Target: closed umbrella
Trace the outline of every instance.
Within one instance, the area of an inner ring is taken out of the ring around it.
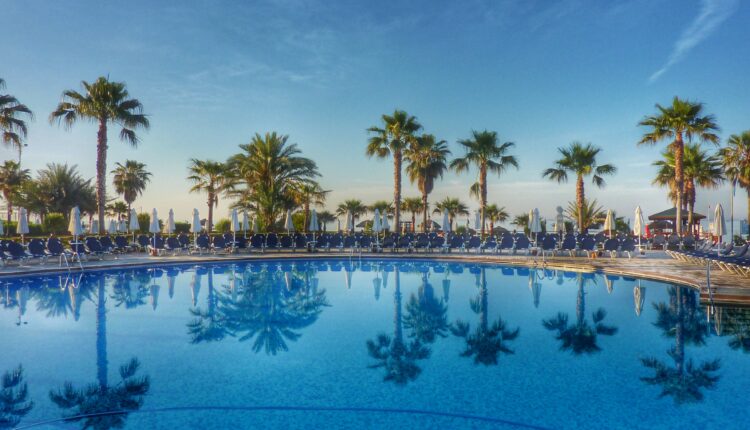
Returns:
[[[80,256],[78,253],[78,237],[83,234],[83,231],[81,223],[80,210],[76,205],[71,211],[70,219],[70,223],[68,229],[73,237],[74,238],[73,243],[76,245],[72,247],[73,249],[74,256],[78,257],[80,262]]]
[[[0,220],[0,235],[4,235],[4,226],[1,218]]]
[[[447,235],[447,233],[451,232],[451,225],[450,220],[449,213],[447,209],[443,209],[442,220],[442,227],[444,235]]]
[[[615,229],[614,216],[612,209],[608,209],[607,212],[603,228],[604,230],[609,232],[610,239],[612,237],[612,233]]]
[[[539,215],[539,210],[536,208],[529,212],[529,227],[530,233],[534,233],[535,242],[538,235],[541,231],[541,225]]]
[[[232,246],[233,248],[236,244],[236,233],[240,230],[240,226],[238,214],[237,209],[232,209],[231,216],[231,222],[230,224],[231,230],[233,234],[233,242]]]
[[[288,234],[294,231],[294,226],[292,218],[292,214],[291,210],[287,210],[286,214],[285,229],[286,230]]]
[[[160,231],[158,219],[157,211],[154,207],[151,214],[149,228],[149,232],[153,234],[153,243],[155,249],[156,247],[156,234]]]
[[[347,211],[346,222],[346,228],[348,232],[352,232],[354,229],[353,220],[353,216],[351,212],[349,211]]]
[[[314,244],[316,240],[315,237],[315,233],[320,231],[320,225],[319,225],[317,213],[315,209],[312,209],[311,212],[310,217],[310,221],[308,227],[308,231],[312,232],[313,234],[313,238],[312,240]]]
[[[120,220],[119,221],[117,227],[117,232],[120,233],[127,233],[128,227],[127,229],[127,224],[126,220],[122,219]]]
[[[253,218],[252,229],[252,230],[254,234],[258,234],[260,231],[258,219],[257,215]]]
[[[566,232],[565,219],[563,213],[563,208],[559,206],[556,209],[557,215],[556,213],[555,224],[555,232],[561,235],[565,234]]]
[[[646,287],[641,286],[641,281],[638,279],[637,284],[634,288],[634,294],[635,312],[637,316],[640,316],[645,302]]]
[[[192,214],[192,218],[189,231],[193,234],[193,243],[195,243],[197,239],[197,235],[201,232],[202,228],[198,209],[194,208]]]
[[[19,210],[19,218],[17,227],[17,233],[21,235],[21,243],[24,244],[24,235],[29,234],[28,217],[26,209],[22,207]]]
[[[482,222],[481,217],[481,215],[479,211],[475,211],[474,222],[474,229],[478,231],[481,231]]]
[[[128,228],[133,235],[133,242],[135,242],[135,238],[136,230],[137,232],[140,228],[137,215],[135,209],[131,209],[129,224]]]
[[[379,233],[381,230],[381,225],[380,214],[379,209],[376,208],[374,212],[373,222],[372,226],[372,230],[375,234],[376,240],[376,246],[379,246]]]
[[[245,238],[247,237],[247,233],[250,229],[249,217],[248,216],[247,211],[243,211],[242,222],[242,227],[241,229]]]
[[[390,230],[390,226],[388,222],[388,218],[386,213],[384,212],[382,215],[381,224],[381,228],[383,232]]]
[[[99,223],[97,219],[93,219],[90,224],[89,226],[88,233],[92,235],[97,235],[99,231]]]
[[[173,209],[170,209],[168,213],[168,218],[166,223],[164,227],[164,232],[168,235],[172,234],[175,230],[175,226],[174,215]]]
[[[117,232],[117,223],[114,219],[110,219],[108,226],[107,232],[111,235],[115,235]]]
[[[644,229],[645,225],[642,210],[640,206],[636,206],[634,217],[635,219],[633,229],[633,234],[638,236],[639,244],[639,249],[641,245],[641,238],[645,233]]]
[[[721,204],[718,204],[716,207],[714,217],[714,234],[719,238],[719,242],[721,245],[724,234],[726,233],[726,228],[724,214]]]

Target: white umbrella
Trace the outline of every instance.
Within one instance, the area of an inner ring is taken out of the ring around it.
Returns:
[[[257,214],[253,219],[252,230],[254,234],[258,234],[260,231]]]
[[[294,226],[292,218],[292,214],[291,210],[288,209],[286,213],[285,230],[289,233],[293,232],[294,230]]]
[[[531,234],[532,232],[535,236],[535,240],[538,235],[541,231],[541,226],[538,207],[529,212],[529,229]]]
[[[714,217],[714,233],[719,239],[720,244],[726,232],[726,228],[724,214],[721,204],[718,204],[716,207]]]
[[[386,231],[390,230],[390,226],[388,222],[387,214],[384,212],[382,215],[381,223],[381,227],[382,231]]]
[[[174,214],[173,209],[170,209],[168,214],[168,218],[166,224],[165,222],[164,231],[167,235],[174,233],[175,229],[175,227]]]
[[[94,235],[98,234],[99,230],[99,224],[97,219],[93,219],[90,225],[89,226],[88,233],[92,235]]]
[[[153,239],[154,247],[156,247],[156,234],[160,231],[158,219],[157,211],[154,207],[151,214],[149,228],[149,232],[153,234]]]
[[[346,228],[348,232],[350,232],[354,230],[353,217],[352,213],[349,211],[347,211],[346,222]]]
[[[634,288],[634,294],[635,312],[637,316],[640,316],[642,311],[645,300],[646,288],[641,286],[640,281],[638,279],[637,284]]]
[[[559,206],[556,209],[557,215],[556,213],[555,224],[555,232],[561,234],[565,234],[566,232],[565,219],[563,213],[563,208]]]
[[[117,224],[115,220],[114,219],[110,219],[108,226],[107,232],[111,235],[113,235],[117,233]]]
[[[70,223],[68,229],[73,237],[76,244],[78,241],[78,236],[83,235],[83,229],[81,223],[80,210],[76,205],[71,211],[70,219]],[[73,246],[73,250],[74,256],[78,257],[80,263],[80,257],[78,254],[78,246]]]
[[[246,238],[247,233],[250,229],[249,218],[247,212],[248,211],[243,211],[241,229]]]
[[[474,226],[475,230],[480,231],[481,231],[482,222],[481,217],[480,211],[475,211],[475,219]]]
[[[129,230],[134,233],[136,231],[140,229],[140,226],[138,221],[138,217],[135,209],[131,209],[130,219],[129,224]]]
[[[376,234],[380,232],[381,230],[380,213],[379,209],[376,208],[374,212],[372,231],[376,233]]]
[[[451,231],[451,227],[449,213],[447,209],[443,209],[442,220],[442,227],[444,234],[444,235],[450,232]],[[447,240],[447,236],[446,239],[444,240]]]
[[[4,227],[2,219],[0,219],[0,235],[3,235],[4,233]]]
[[[633,234],[638,237],[639,251],[640,253],[641,239],[645,232],[645,225],[642,210],[640,206],[637,206],[635,210],[635,219],[633,229]]]
[[[317,213],[315,209],[312,209],[308,229],[311,232],[316,232],[320,231],[320,227],[319,225]]]
[[[234,247],[236,243],[236,233],[240,230],[240,226],[238,214],[237,209],[232,209],[231,216],[231,220],[230,224],[231,230],[233,234],[233,242],[232,247]]]
[[[199,213],[198,209],[193,208],[193,212],[192,221],[190,227],[190,232],[196,234],[200,233],[202,229]]]
[[[604,231],[608,231],[611,238],[612,234],[612,233],[615,229],[614,217],[612,209],[608,209],[603,227]]]
[[[24,235],[28,234],[29,232],[28,219],[27,212],[25,208],[21,207],[19,210],[19,218],[17,228],[17,233],[21,235],[21,243],[24,244]]]
[[[117,229],[119,233],[126,233],[128,229],[127,223],[126,220],[122,219],[121,219],[118,224]]]

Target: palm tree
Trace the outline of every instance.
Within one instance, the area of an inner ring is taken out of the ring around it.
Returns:
[[[401,210],[411,213],[411,220],[412,232],[414,232],[416,227],[416,214],[422,212],[424,213],[425,220],[426,220],[427,213],[423,204],[424,195],[423,198],[416,197],[412,197],[406,198],[402,201],[402,205]],[[426,221],[423,223],[423,232],[426,228]]]
[[[369,158],[375,156],[382,159],[392,156],[394,164],[394,229],[400,230],[401,184],[402,164],[403,152],[416,143],[417,139],[416,134],[422,127],[415,117],[402,110],[395,110],[392,115],[382,115],[382,127],[374,126],[366,130],[372,134],[368,142],[366,153]]]
[[[520,328],[509,329],[504,320],[500,317],[490,325],[488,311],[488,295],[485,269],[481,268],[479,283],[480,290],[477,298],[470,301],[471,310],[479,316],[479,322],[474,332],[470,331],[470,323],[459,320],[451,327],[452,334],[465,340],[466,347],[460,356],[467,357],[474,356],[475,364],[492,365],[497,365],[499,353],[513,354],[507,343],[516,339],[520,332]]]
[[[720,152],[727,178],[731,181],[733,185],[737,184],[746,189],[748,205],[747,219],[750,220],[750,129],[738,135],[733,135],[729,137],[726,147],[721,149]]]
[[[560,183],[567,182],[569,173],[576,175],[576,200],[578,216],[577,220],[579,229],[582,233],[586,231],[584,225],[582,217],[585,203],[584,180],[585,176],[592,176],[592,181],[595,186],[601,188],[606,184],[602,176],[615,174],[617,170],[613,165],[609,164],[598,165],[596,159],[602,149],[589,143],[585,145],[579,142],[574,142],[565,148],[557,148],[562,157],[555,162],[555,167],[547,169],[543,172],[543,176]]]
[[[495,204],[491,204],[486,206],[486,215],[490,222],[490,234],[494,234],[495,223],[497,222],[501,223],[506,221],[509,217],[508,213],[504,207],[499,207]]]
[[[582,211],[579,211],[579,205],[575,202],[569,202],[565,212],[568,218],[575,219],[583,226],[583,231],[585,231],[593,225],[603,222],[606,217],[606,212],[596,199],[589,201],[588,199],[584,199],[582,207]]]
[[[50,116],[50,122],[64,123],[65,127],[69,128],[79,120],[87,120],[98,124],[97,142],[96,181],[97,204],[100,233],[104,232],[105,225],[104,221],[106,197],[106,162],[108,143],[107,133],[109,124],[115,124],[122,127],[119,135],[121,140],[135,147],[140,142],[134,130],[138,128],[148,129],[150,124],[147,116],[142,113],[143,107],[139,100],[130,97],[124,82],[111,82],[107,77],[100,77],[93,84],[82,80],[83,94],[73,90],[67,90],[63,92],[63,99]]]
[[[381,215],[389,215],[394,213],[394,208],[393,203],[383,200],[376,201],[368,207],[368,210],[374,213],[375,210],[377,209]]]
[[[14,428],[20,423],[21,419],[29,413],[34,406],[34,402],[29,400],[28,389],[28,384],[24,381],[23,368],[20,364],[15,370],[5,372],[0,380],[0,428]]]
[[[685,138],[690,143],[695,137],[701,142],[710,142],[718,145],[719,136],[714,132],[718,131],[718,126],[713,115],[703,115],[704,107],[702,103],[693,102],[674,97],[671,106],[662,106],[656,103],[657,115],[648,116],[639,122],[639,126],[647,127],[648,130],[637,144],[642,145],[653,145],[665,139],[672,140],[667,148],[674,153],[676,187],[678,191],[677,196],[677,208],[682,209],[682,195],[684,188],[684,171],[683,167]],[[676,231],[677,235],[682,235],[682,215],[681,210],[676,210]]]
[[[384,333],[379,333],[374,340],[368,340],[366,344],[369,355],[378,362],[367,367],[372,368],[384,368],[386,373],[383,381],[391,381],[399,385],[403,385],[416,379],[422,371],[416,362],[429,357],[430,351],[418,338],[408,342],[404,340],[403,329],[399,268],[397,266],[394,271],[395,278],[394,301],[394,333],[392,338]]]
[[[27,135],[27,125],[25,120],[21,119],[21,115],[26,115],[28,119],[33,119],[32,111],[25,105],[20,103],[14,96],[7,94],[6,95],[0,94],[0,136],[4,145],[14,148],[18,151],[18,163],[20,166],[22,149],[25,145],[23,142]],[[5,88],[5,81],[0,78],[0,89]]]
[[[642,358],[641,361],[644,366],[654,371],[654,376],[641,378],[647,385],[662,385],[661,397],[672,396],[677,404],[702,401],[701,388],[712,389],[718,381],[719,377],[713,374],[721,368],[719,359],[704,361],[696,366],[691,359],[685,359],[685,344],[690,343],[698,345],[705,344],[706,326],[705,317],[702,313],[694,292],[686,288],[678,287],[670,287],[669,292],[670,300],[669,304],[662,302],[653,305],[657,313],[657,321],[653,324],[662,329],[666,336],[675,338],[675,344],[667,353],[673,360],[676,366],[672,367],[653,357]]]
[[[458,173],[466,171],[473,165],[479,170],[478,181],[471,189],[473,195],[478,196],[480,201],[481,235],[485,234],[484,225],[486,217],[487,193],[487,173],[491,172],[500,175],[512,167],[518,168],[516,156],[508,155],[508,151],[516,145],[512,142],[505,142],[500,145],[498,136],[496,132],[486,130],[481,132],[472,131],[472,138],[459,140],[458,143],[463,146],[466,151],[466,156],[452,160],[450,167]]]
[[[83,427],[100,429],[119,428],[123,427],[129,411],[138,410],[143,405],[144,397],[148,392],[150,387],[150,380],[148,376],[136,377],[140,363],[135,357],[119,367],[120,382],[114,385],[109,383],[106,332],[106,304],[105,277],[101,273],[85,278],[85,283],[91,282],[96,283],[96,326],[97,382],[81,388],[75,388],[71,382],[65,382],[62,388],[55,390],[50,390],[49,397],[60,409],[71,410],[69,417],[71,421],[84,421]],[[118,414],[107,414],[116,410]]]
[[[134,160],[126,160],[124,164],[116,163],[116,168],[111,172],[113,175],[113,183],[116,193],[122,195],[127,205],[127,212],[128,222],[130,222],[131,206],[137,197],[142,194],[151,178],[152,174],[145,169],[146,165]]]
[[[318,213],[318,220],[322,227],[323,231],[327,231],[327,224],[330,223],[334,222],[336,220],[336,216],[332,213],[329,211],[322,211]]]
[[[231,193],[239,198],[240,205],[253,207],[265,228],[271,228],[284,211],[295,206],[295,192],[307,185],[314,185],[315,178],[320,176],[316,163],[312,160],[302,156],[298,145],[288,142],[289,136],[271,132],[264,135],[255,134],[249,143],[240,145],[242,152],[233,156],[227,161],[235,186]]]
[[[699,144],[688,144],[684,146],[683,162],[684,184],[682,196],[682,204],[688,208],[688,224],[692,229],[693,223],[696,198],[696,188],[699,187],[716,189],[725,180],[723,172],[722,162],[718,155],[710,155],[705,151],[701,149]],[[674,153],[669,150],[661,154],[665,159],[652,163],[659,168],[653,184],[670,187],[670,197],[673,201],[677,201],[677,189]]]
[[[447,146],[447,142],[443,140],[438,141],[434,135],[428,134],[424,134],[418,137],[414,145],[411,145],[404,153],[405,157],[408,162],[406,169],[410,182],[417,184],[418,188],[422,194],[423,220],[423,233],[427,228],[427,220],[428,196],[433,191],[435,179],[442,178],[447,168],[446,160],[451,153]],[[414,226],[415,219],[412,215],[412,226]]]
[[[30,179],[30,174],[28,169],[21,169],[19,163],[7,159],[0,167],[0,192],[6,202],[7,210],[7,222],[10,223],[14,204],[18,198],[21,187],[24,183]]]
[[[442,200],[436,203],[433,212],[437,214],[442,213],[447,209],[448,213],[451,230],[453,230],[454,220],[457,217],[461,215],[469,215],[468,207],[458,199],[454,198],[447,197]]]
[[[191,159],[188,178],[193,184],[190,192],[198,193],[203,192],[207,193],[208,216],[206,230],[210,234],[213,227],[213,208],[218,205],[219,194],[226,193],[231,186],[231,183],[226,164],[210,160],[205,160]]]
[[[568,325],[568,315],[562,312],[558,313],[556,317],[543,321],[543,326],[548,330],[556,332],[556,339],[561,342],[560,350],[571,350],[576,356],[585,353],[590,354],[602,350],[597,344],[597,335],[611,336],[617,333],[617,328],[612,326],[607,326],[602,322],[606,316],[606,311],[602,308],[597,309],[592,315],[593,326],[589,324],[585,317],[585,292],[584,290],[587,279],[584,275],[579,273],[577,278],[578,290],[576,308],[576,322],[572,325]]]
[[[116,201],[107,205],[107,212],[109,216],[115,217],[119,220],[123,218],[123,217],[127,217],[130,212],[129,207],[125,202],[120,201]]]
[[[303,208],[304,219],[303,224],[303,230],[306,232],[309,226],[310,211],[310,207],[313,206],[319,207],[323,205],[330,190],[323,190],[321,186],[316,182],[305,182],[293,191],[295,203]]]
[[[61,213],[67,221],[71,210],[76,206],[80,207],[81,212],[92,213],[97,209],[95,189],[90,180],[82,178],[75,165],[70,166],[66,164],[51,163],[37,172],[34,180],[26,182],[21,192],[21,202],[27,209],[38,214],[43,217],[49,213]]]
[[[339,216],[345,216],[349,213],[351,213],[353,218],[352,222],[356,225],[357,219],[368,211],[368,208],[363,204],[361,200],[355,199],[350,199],[340,203],[337,207],[336,214]]]

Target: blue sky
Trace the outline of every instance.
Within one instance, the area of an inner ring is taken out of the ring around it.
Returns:
[[[366,128],[378,123],[380,115],[399,107],[417,116],[428,132],[448,141],[457,156],[456,140],[468,136],[472,129],[495,129],[503,139],[515,142],[521,170],[490,180],[489,199],[517,214],[538,206],[546,218],[554,216],[554,207],[574,199],[574,184],[560,185],[543,180],[540,173],[556,159],[556,148],[577,139],[604,147],[600,161],[614,163],[620,170],[603,191],[588,187],[589,195],[628,217],[637,203],[650,213],[667,208],[666,192],[650,185],[655,170],[650,164],[662,148],[638,148],[638,120],[675,95],[701,101],[718,118],[723,138],[750,128],[747,76],[750,65],[750,4],[736,0],[670,1],[442,1],[402,2],[277,0],[250,2],[215,1],[167,2],[129,1],[126,8],[113,2],[0,1],[4,28],[1,74],[13,94],[35,111],[24,156],[24,166],[35,170],[52,161],[75,163],[86,177],[94,176],[95,126],[81,123],[70,132],[49,124],[46,118],[59,100],[61,92],[102,75],[127,82],[131,94],[141,100],[153,124],[137,150],[120,143],[112,132],[108,164],[131,158],[147,163],[155,178],[135,207],[156,208],[162,213],[173,207],[179,219],[187,219],[193,206],[205,213],[204,196],[187,194],[186,170],[189,158],[225,159],[256,132],[277,131],[289,135],[320,167],[323,185],[331,191],[329,207],[348,197],[370,201],[392,198],[392,163],[365,158]],[[447,174],[430,199],[452,195],[478,206],[467,194],[476,172],[466,175]],[[729,200],[729,190],[699,193],[698,208]],[[738,193],[737,213],[745,214],[744,193]],[[404,196],[417,195],[416,187],[404,182]],[[0,149],[7,158],[14,157],[12,150]]]

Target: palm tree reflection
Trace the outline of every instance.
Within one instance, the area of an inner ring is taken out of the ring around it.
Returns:
[[[190,309],[190,313],[195,317],[188,325],[188,333],[191,338],[191,343],[196,343],[216,341],[224,339],[228,333],[222,314],[216,311],[219,293],[215,291],[213,280],[213,271],[208,271],[208,291],[206,304],[206,308],[197,307]]]
[[[135,357],[120,367],[119,372],[120,380],[117,384],[111,385],[108,379],[108,369],[106,327],[106,303],[105,276],[100,274],[92,277],[87,277],[85,281],[96,283],[96,341],[97,363],[97,382],[76,389],[71,382],[67,382],[59,389],[50,391],[49,397],[59,408],[69,411],[67,416],[71,417],[71,421],[82,421],[82,427],[99,429],[122,428],[128,416],[127,412],[140,409],[144,401],[144,397],[150,388],[150,381],[148,376],[137,377],[136,374],[140,365]],[[117,411],[111,415],[106,413]]]
[[[556,317],[543,321],[543,325],[546,329],[556,332],[556,339],[561,342],[560,350],[571,350],[575,355],[596,353],[602,349],[597,344],[597,335],[613,336],[617,331],[616,327],[606,325],[602,322],[606,316],[606,311],[602,308],[597,309],[592,315],[592,325],[585,317],[585,293],[584,288],[588,279],[593,279],[578,273],[577,278],[578,288],[576,308],[576,319],[575,324],[569,326],[567,314],[560,312]]]
[[[677,404],[699,402],[704,398],[701,389],[713,389],[720,378],[714,374],[720,367],[720,359],[703,361],[696,366],[691,359],[685,357],[685,344],[704,345],[707,326],[697,300],[695,292],[689,289],[670,287],[669,292],[670,300],[669,304],[663,303],[653,304],[658,316],[654,325],[662,329],[664,336],[675,338],[675,345],[666,352],[674,362],[674,368],[654,357],[641,358],[642,364],[654,372],[653,376],[640,378],[648,385],[659,385],[663,388],[660,397],[671,396]]]
[[[15,370],[5,372],[0,380],[0,429],[8,428],[12,428],[18,425],[23,417],[27,415],[32,410],[34,403],[29,400],[28,389],[27,383],[24,380],[23,369],[20,364]]]
[[[428,273],[422,273],[422,283],[419,288],[417,294],[412,293],[406,305],[406,315],[403,322],[405,327],[413,332],[409,335],[424,343],[433,343],[437,337],[446,337],[448,332],[447,307],[443,299],[438,299],[435,295],[434,289],[428,278]]]
[[[147,304],[147,299],[151,294],[150,289],[151,275],[149,271],[141,269],[132,271],[129,273],[122,273],[116,277],[113,285],[111,298],[115,301],[115,307],[123,306],[127,309],[132,309]]]
[[[474,356],[474,363],[488,365],[497,365],[499,353],[514,354],[513,350],[508,347],[507,342],[515,340],[520,332],[520,328],[509,329],[504,320],[500,317],[491,324],[489,323],[488,308],[488,295],[485,269],[481,268],[477,278],[477,283],[480,289],[477,298],[471,300],[470,305],[473,312],[479,315],[479,323],[473,333],[469,323],[459,320],[451,327],[452,334],[465,339],[466,347],[460,356],[467,357]]]
[[[401,302],[402,298],[400,288],[400,277],[399,268],[395,266],[394,271],[395,280],[394,295],[394,333],[392,338],[384,333],[378,334],[374,340],[368,340],[366,344],[369,355],[378,362],[367,367],[372,368],[383,368],[385,372],[384,381],[391,381],[399,385],[403,385],[416,379],[421,372],[421,368],[417,365],[417,361],[428,358],[431,350],[424,346],[418,337],[409,342],[405,342],[403,334]]]

